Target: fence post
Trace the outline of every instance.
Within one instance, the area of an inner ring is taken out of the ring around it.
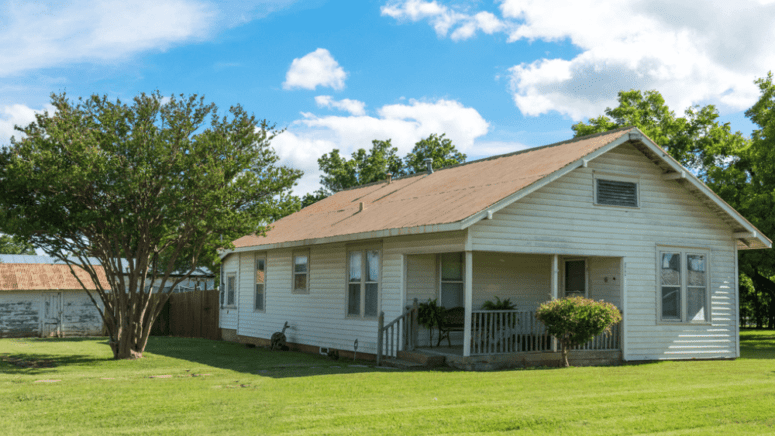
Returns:
[[[378,333],[376,363],[378,367],[381,363],[381,359],[383,351],[383,340],[384,318],[384,311],[381,311],[378,318]]]

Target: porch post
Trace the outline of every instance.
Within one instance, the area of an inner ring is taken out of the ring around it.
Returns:
[[[556,254],[552,255],[551,272],[551,299],[554,300],[558,298],[559,292],[559,256]],[[557,351],[557,342],[556,338],[552,337],[552,351],[555,352]]]
[[[465,309],[464,326],[464,337],[463,356],[467,357],[470,356],[471,350],[471,344],[472,334],[471,330],[472,316],[472,303],[473,299],[472,278],[473,267],[472,256],[472,251],[468,250],[465,253],[464,294],[464,305]]]

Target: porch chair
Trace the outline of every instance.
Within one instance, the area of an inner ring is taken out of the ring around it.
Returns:
[[[439,335],[437,343],[437,348],[441,342],[445,337],[448,341],[448,345],[451,347],[450,333],[454,331],[464,331],[465,315],[465,307],[455,307],[443,311],[440,316],[438,323]]]

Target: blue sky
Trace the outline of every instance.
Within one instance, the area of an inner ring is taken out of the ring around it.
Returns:
[[[96,93],[126,100],[141,92],[160,91],[163,95],[200,93],[223,109],[239,103],[257,116],[288,129],[272,143],[284,163],[306,171],[297,191],[300,195],[318,187],[317,157],[336,147],[346,153],[370,146],[370,140],[391,138],[403,156],[417,140],[432,133],[444,133],[472,159],[571,138],[571,125],[616,105],[616,93],[622,89],[658,89],[673,110],[680,114],[691,104],[715,104],[731,127],[749,136],[753,126],[742,114],[758,97],[753,81],[775,66],[775,54],[768,45],[775,39],[775,4],[771,1],[686,1],[677,6],[671,1],[558,1],[519,0],[455,2],[410,0],[356,1],[273,1],[137,0],[73,1],[69,2],[0,2],[0,144],[7,143],[13,124],[28,124],[35,112],[45,109],[51,92],[65,91],[73,97]]]

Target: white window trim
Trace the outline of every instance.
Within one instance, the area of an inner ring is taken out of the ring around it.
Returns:
[[[253,291],[253,299],[254,297],[253,306],[253,311],[256,313],[266,313],[266,303],[267,281],[267,256],[264,254],[258,254],[254,256],[254,272],[253,276],[254,280]],[[256,285],[258,285],[256,278],[257,264],[258,260],[264,260],[264,279],[263,283],[262,304],[263,309],[256,309]]]
[[[237,275],[234,271],[226,274],[225,288],[224,308],[237,308],[237,301],[238,303],[237,292],[238,288]],[[234,282],[233,292],[234,296],[232,304],[229,304],[229,280],[233,278]]]
[[[656,325],[712,325],[711,294],[711,251],[707,248],[694,248],[682,246],[658,245],[656,248],[656,298],[657,302],[656,321]],[[660,267],[663,253],[680,253],[681,265],[681,275],[680,292],[681,304],[680,308],[681,314],[681,320],[676,320],[662,319],[662,287],[660,271]],[[687,255],[692,255],[695,254],[704,255],[706,258],[706,267],[705,306],[706,320],[700,321],[696,321],[688,320],[687,312],[688,308],[688,268],[686,264]]]
[[[291,290],[293,294],[310,294],[310,280],[311,262],[310,249],[305,249],[303,250],[294,250],[292,254],[291,265]],[[307,260],[306,283],[306,289],[296,289],[295,286],[296,281],[295,280],[296,276],[303,273],[296,273],[295,268],[295,261],[297,256],[306,256]]]
[[[582,257],[563,257],[561,262],[560,283],[561,281],[560,287],[562,294],[561,298],[567,297],[566,284],[566,262],[573,261],[584,261],[584,268],[585,274],[584,287],[585,285],[584,294],[584,298],[589,298],[589,265],[588,258]]]
[[[465,288],[465,280],[466,264],[465,266],[466,257],[464,252],[447,252],[445,253],[439,253],[437,256],[437,283],[438,289],[437,296],[438,300],[438,305],[442,306],[443,299],[442,294],[443,283],[461,283]],[[443,272],[442,258],[444,254],[460,254],[462,258],[462,265],[461,263],[462,271],[461,275],[462,279],[460,281],[450,280],[442,280],[442,270]],[[465,304],[465,296],[463,296],[463,307]],[[450,307],[445,309],[451,309]]]
[[[344,311],[346,319],[360,319],[373,320],[378,318],[381,308],[381,296],[383,272],[383,255],[381,247],[377,246],[360,246],[346,249],[345,270],[345,300]],[[377,282],[377,307],[376,316],[365,315],[366,280],[367,256],[367,251],[377,251],[379,258],[379,278]],[[350,255],[357,252],[362,255],[361,264],[360,297],[360,315],[349,314],[349,286],[351,283],[349,280]]]
[[[630,210],[640,209],[642,205],[641,192],[641,177],[630,177],[617,174],[602,172],[595,172],[593,175],[592,191],[593,189],[593,205],[598,207],[623,209]],[[625,206],[617,205],[599,204],[597,196],[597,183],[598,179],[613,181],[634,183],[636,186],[636,194],[637,206]]]

